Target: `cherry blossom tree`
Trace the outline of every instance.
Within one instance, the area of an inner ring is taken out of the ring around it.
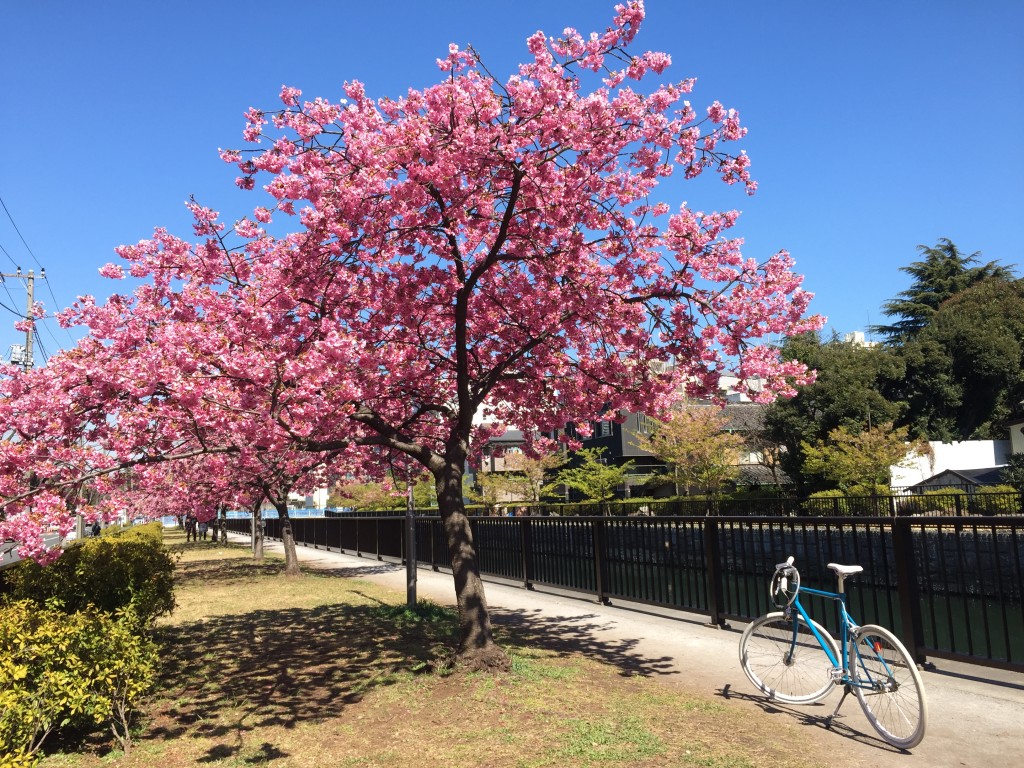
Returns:
[[[159,229],[152,239],[118,249],[131,275],[147,281],[131,298],[115,296],[102,307],[86,297],[62,317],[89,327],[90,338],[54,366],[52,381],[4,382],[12,404],[0,416],[20,437],[0,447],[0,469],[8,512],[0,532],[26,535],[28,519],[61,519],[62,503],[48,488],[90,471],[99,476],[124,466],[247,451],[260,456],[340,452],[364,476],[403,456],[432,474],[451,561],[459,614],[459,659],[473,668],[505,667],[508,658],[495,643],[461,491],[466,460],[496,431],[512,425],[530,434],[593,421],[609,409],[660,414],[680,385],[693,397],[716,392],[720,372],[731,366],[762,384],[754,399],[793,394],[793,385],[809,380],[805,366],[780,359],[769,337],[819,328],[788,253],[778,252],[760,263],[741,254],[739,240],[725,237],[739,213],[700,212],[656,199],[659,182],[677,172],[690,179],[708,170],[753,192],[747,155],[726,149],[745,135],[737,113],[715,102],[700,114],[685,100],[695,81],[640,87],[671,64],[667,54],[629,52],[645,13],[638,0],[619,7],[609,29],[586,37],[569,28],[556,39],[539,32],[528,39],[530,59],[505,81],[491,75],[477,51],[453,46],[437,63],[444,76],[436,85],[395,98],[371,99],[360,82],[345,82],[343,101],[302,100],[299,89],[283,87],[280,110],[247,112],[246,149],[223,151],[222,158],[240,169],[238,186],[270,194],[251,214],[228,227],[215,212],[193,203],[197,240],[191,243]],[[46,416],[29,418],[27,402],[42,400]],[[102,273],[117,279],[125,266],[109,264]],[[29,488],[32,471],[46,481]]]

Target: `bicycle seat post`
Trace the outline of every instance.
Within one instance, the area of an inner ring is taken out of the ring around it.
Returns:
[[[857,565],[849,566],[833,563],[829,563],[828,568],[832,570],[836,575],[838,584],[837,593],[841,595],[845,594],[845,578],[862,572],[863,568]]]

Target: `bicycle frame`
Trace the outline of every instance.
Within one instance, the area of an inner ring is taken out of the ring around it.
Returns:
[[[795,607],[823,651],[829,659],[835,669],[842,671],[842,678],[839,682],[851,685],[859,685],[850,679],[849,648],[849,633],[858,626],[849,613],[846,606],[846,592],[830,592],[801,586],[799,591],[791,605],[785,609],[787,614]],[[839,643],[841,659],[836,659],[829,647],[819,633],[806,610],[802,605],[799,598],[803,592],[837,602],[839,607],[839,634]],[[793,622],[793,644],[797,641],[798,622]],[[858,687],[868,687],[862,685]]]

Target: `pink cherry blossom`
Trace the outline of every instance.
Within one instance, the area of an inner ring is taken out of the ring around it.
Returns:
[[[587,36],[569,28],[557,39],[538,32],[527,40],[528,60],[503,82],[495,80],[476,51],[449,47],[438,84],[391,98],[372,99],[358,80],[344,83],[345,101],[300,101],[298,89],[282,88],[280,110],[248,110],[242,138],[249,147],[220,155],[241,170],[240,187],[265,190],[250,216],[232,215],[227,226],[217,212],[191,200],[195,241],[157,229],[151,239],[116,249],[140,285],[131,296],[114,295],[102,305],[84,296],[60,320],[88,331],[78,346],[36,371],[7,371],[0,381],[0,422],[14,439],[0,444],[0,494],[7,501],[0,536],[15,536],[36,555],[43,527],[66,525],[83,486],[106,500],[89,514],[109,514],[117,503],[157,514],[167,506],[146,500],[144,491],[173,497],[205,516],[231,500],[279,499],[334,472],[381,477],[394,469],[432,475],[449,539],[461,614],[462,652],[501,655],[493,644],[461,494],[462,469],[501,424],[536,433],[584,425],[610,411],[660,412],[681,388],[692,395],[717,393],[720,373],[736,367],[762,399],[789,393],[811,375],[800,365],[779,359],[771,338],[820,326],[787,253],[752,260],[731,233],[738,212],[703,212],[664,198],[658,183],[676,170],[689,179],[708,171],[754,190],[747,154],[730,148],[746,134],[735,112],[713,101],[704,121],[683,97],[694,89],[692,78],[661,86],[643,82],[670,66],[667,54],[628,51],[646,13],[641,1],[618,5],[611,27]]]

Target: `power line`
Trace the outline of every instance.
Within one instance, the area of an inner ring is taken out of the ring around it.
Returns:
[[[5,291],[10,299],[12,303],[16,303],[14,298],[7,286],[6,282],[0,279],[0,285],[2,285]],[[0,243],[0,251],[3,251],[4,255],[9,259],[14,266],[18,266],[14,259],[10,255],[6,249]]]
[[[35,255],[13,218],[1,195],[0,197],[0,203],[10,222],[29,254],[40,269],[44,269],[41,263]],[[46,288],[53,301],[53,307],[55,312],[62,308],[51,286],[50,281],[46,281]],[[11,262],[20,270],[20,267],[1,244],[0,248]],[[74,346],[75,342],[69,331],[64,329],[68,336]],[[63,348],[61,344],[54,339],[55,343],[57,343],[59,348]],[[8,289],[8,294],[13,302],[13,296],[11,296]]]
[[[49,324],[42,322],[37,321],[37,327],[40,326],[44,328],[47,332],[55,344],[58,349],[63,349],[63,347],[56,337],[52,330],[50,328]],[[44,321],[51,318],[42,318]]]
[[[0,198],[0,204],[7,215],[7,216],[26,249],[38,266],[42,269],[42,266],[29,246],[10,213],[1,195]]]
[[[7,305],[0,301],[0,307],[10,312],[16,316],[23,319],[24,315],[20,312]],[[13,295],[12,297],[11,297],[13,302]],[[9,292],[8,290],[8,295],[10,295]]]
[[[0,249],[12,264],[17,267],[18,266],[16,262],[6,249],[0,243]]]
[[[45,363],[49,361],[50,356],[46,350],[45,346],[44,346],[38,330],[34,328],[33,330],[36,343],[38,346],[43,358],[44,362]]]

